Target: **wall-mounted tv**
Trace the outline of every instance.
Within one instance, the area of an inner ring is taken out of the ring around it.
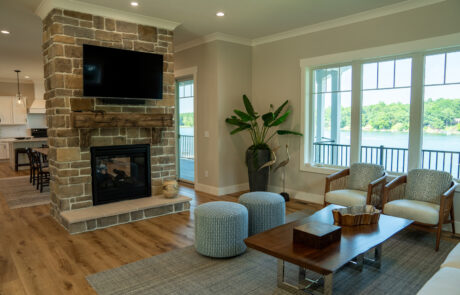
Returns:
[[[83,45],[83,95],[90,97],[117,98],[152,99],[162,99],[163,83],[163,55],[111,48],[89,45]]]

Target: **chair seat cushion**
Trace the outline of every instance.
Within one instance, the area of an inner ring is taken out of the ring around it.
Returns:
[[[393,216],[400,217],[412,220],[422,223],[433,225],[437,224],[439,220],[439,211],[440,207],[439,205],[427,202],[411,200],[402,199],[400,200],[396,200],[386,203],[384,207],[384,214]]]
[[[347,189],[341,190],[336,190],[326,193],[325,198],[326,202],[339,205],[346,206],[354,206],[365,205],[367,197],[367,191],[363,191]]]
[[[459,268],[460,270],[460,244],[457,244],[457,245],[449,254],[441,266],[441,268],[446,267],[452,267]]]
[[[460,269],[448,267],[444,267],[434,274],[432,278],[426,282],[422,289],[416,294],[421,295],[431,295],[435,294],[444,295],[450,295],[459,294],[459,290],[460,284],[455,278],[460,278]]]

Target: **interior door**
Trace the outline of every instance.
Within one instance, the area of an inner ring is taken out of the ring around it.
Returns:
[[[177,92],[177,112],[178,156],[178,176],[179,180],[192,183],[196,180],[194,179],[195,171],[195,151],[194,124],[195,120],[194,103],[194,82],[191,78],[186,80],[178,80],[176,86]]]

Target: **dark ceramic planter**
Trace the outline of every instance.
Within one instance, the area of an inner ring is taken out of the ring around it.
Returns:
[[[250,191],[267,191],[268,184],[269,178],[269,167],[266,167],[260,170],[258,170],[262,165],[270,161],[270,151],[268,148],[264,149],[254,149],[253,150],[251,146],[246,152],[246,163],[248,168],[248,172]]]

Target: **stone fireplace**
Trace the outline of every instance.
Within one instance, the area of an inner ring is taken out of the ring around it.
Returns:
[[[175,106],[175,83],[173,69],[173,33],[167,30],[63,9],[53,9],[43,21],[43,45],[46,111],[49,143],[49,167],[51,175],[50,191],[51,195],[51,215],[70,232],[79,232],[150,217],[145,211],[149,209],[147,205],[132,207],[142,213],[123,212],[123,216],[103,216],[104,220],[99,220],[96,214],[89,220],[79,219],[78,224],[71,224],[69,212],[86,208],[96,208],[93,196],[94,189],[92,185],[94,175],[91,165],[91,152],[99,147],[145,145],[149,152],[148,161],[143,162],[144,168],[150,171],[148,180],[142,180],[150,187],[140,194],[148,194],[149,188],[153,196],[160,194],[163,180],[176,178],[175,153],[175,130],[173,126],[173,117]],[[82,66],[82,44],[87,44],[161,54],[163,55],[163,100],[147,100],[142,105],[107,104],[104,100],[94,97],[83,97]],[[188,209],[188,202],[157,211],[164,214]],[[119,171],[118,180],[125,176],[125,183],[132,180],[132,174],[128,177]],[[117,160],[119,165],[128,160],[122,157]],[[120,198],[131,199],[130,194]],[[116,169],[114,164],[111,173]]]

